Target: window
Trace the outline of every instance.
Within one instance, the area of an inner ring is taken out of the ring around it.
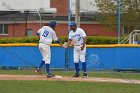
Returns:
[[[27,29],[26,36],[29,36],[27,37],[32,36],[32,29]]]
[[[0,34],[8,34],[8,25],[6,24],[0,24]]]

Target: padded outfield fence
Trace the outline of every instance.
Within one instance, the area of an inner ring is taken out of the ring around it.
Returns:
[[[87,64],[87,68],[90,70],[114,70],[118,69],[125,70],[140,70],[140,64],[139,60],[140,56],[140,45],[132,44],[115,44],[113,45],[87,45],[86,60]],[[0,67],[37,67],[39,64],[41,60],[41,57],[39,49],[38,50],[37,44],[0,44]],[[60,68],[67,69],[72,69],[74,68],[73,59],[73,47],[70,47],[69,50],[69,55],[66,54],[67,50],[63,48],[56,44],[52,44],[54,45],[51,45],[51,52],[52,50],[51,57],[52,55],[51,62],[51,67],[53,68],[62,69]]]

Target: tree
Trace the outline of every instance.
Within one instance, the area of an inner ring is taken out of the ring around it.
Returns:
[[[129,34],[132,30],[136,29],[140,29],[140,0],[120,0],[121,5],[120,9],[121,7],[121,25],[127,29],[128,29]],[[101,23],[109,25],[114,26],[114,24],[117,24],[118,20],[117,22],[118,15],[117,17],[118,9],[118,0],[95,0],[97,4],[97,8],[98,6],[100,13],[99,11],[98,15],[100,18],[100,20],[99,20]]]

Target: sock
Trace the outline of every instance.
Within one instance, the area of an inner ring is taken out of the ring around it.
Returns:
[[[79,74],[79,63],[75,63],[75,66],[76,74]]]
[[[86,73],[86,62],[83,62],[82,64],[83,72]]]
[[[42,60],[38,68],[39,71],[40,69],[44,64],[45,66],[45,61]]]
[[[45,64],[46,68],[46,71],[49,76],[50,72],[49,65],[51,64]]]

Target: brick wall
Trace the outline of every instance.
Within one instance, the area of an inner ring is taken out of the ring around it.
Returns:
[[[117,37],[118,35],[117,28],[113,28],[105,26],[106,25],[96,24],[81,24],[81,28],[85,30],[86,34],[89,36],[110,36]],[[0,35],[0,39],[2,36],[2,38],[7,37],[25,37],[25,31],[26,25],[24,24],[16,24],[14,25],[9,25],[8,29],[9,31],[8,30],[8,35]],[[68,28],[67,24],[63,23],[60,23],[56,28],[56,34],[59,36],[67,36],[68,34]],[[39,24],[35,23],[31,24],[29,24],[27,25],[27,29],[32,29],[33,32],[32,33],[33,36],[36,36],[36,33],[39,28]]]
[[[110,36],[117,37],[118,34],[117,29],[118,28],[112,28],[104,25],[98,24],[93,24],[95,25],[91,24],[82,24],[81,27],[82,28],[85,30],[88,36]]]
[[[68,14],[68,0],[49,0],[51,1],[50,4],[51,9],[52,8],[56,8],[57,9],[57,13],[56,16],[67,16]]]
[[[15,37],[25,37],[26,33],[25,30],[26,32],[26,24],[9,24],[8,27],[8,35],[0,35],[0,38],[4,38]],[[31,23],[27,25],[27,29],[32,29],[32,35],[35,36],[37,31],[39,28],[39,24],[37,23],[32,23],[34,24]]]

